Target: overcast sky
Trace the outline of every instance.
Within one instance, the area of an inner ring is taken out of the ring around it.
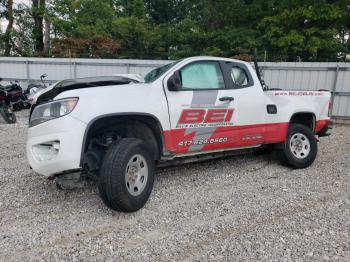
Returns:
[[[14,0],[14,4],[25,3],[23,4],[28,4],[32,1],[28,0]]]
[[[14,1],[14,6],[15,6],[22,3],[23,4],[29,5],[31,1],[32,0],[14,0],[13,3]],[[7,21],[3,19],[1,20],[0,21],[0,27],[2,32],[5,31],[7,25]]]

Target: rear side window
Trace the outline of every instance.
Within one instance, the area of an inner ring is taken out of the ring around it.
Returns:
[[[180,72],[182,84],[182,88],[185,90],[199,90],[204,89],[202,90],[215,89],[221,89],[225,88],[223,75],[220,66],[217,62],[197,62],[188,65],[181,69]]]
[[[239,88],[248,87],[253,85],[253,80],[248,70],[245,65],[243,65],[236,63],[228,63],[229,67],[230,78],[232,81],[234,88]]]
[[[240,86],[244,86],[248,84],[248,77],[245,71],[242,69],[236,66],[233,66],[231,70],[231,77],[234,84]]]

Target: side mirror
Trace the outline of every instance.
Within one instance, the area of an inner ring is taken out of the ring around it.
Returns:
[[[169,78],[167,84],[169,92],[170,91],[180,91],[182,87],[180,73],[179,71],[175,71],[173,75]]]

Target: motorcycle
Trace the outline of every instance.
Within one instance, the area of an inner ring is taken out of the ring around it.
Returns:
[[[7,96],[14,110],[18,110],[31,108],[30,107],[30,105],[27,100],[24,94],[22,89],[19,84],[18,81],[17,81],[10,82],[10,85],[4,86],[2,86],[0,85],[2,89],[3,89],[7,92]]]
[[[27,89],[24,92],[25,98],[26,96],[26,101],[31,105],[35,103],[38,95],[40,93],[45,89],[48,87],[46,85],[43,79],[47,77],[47,74],[44,74],[40,76],[41,82],[43,84],[29,84]]]
[[[8,93],[4,87],[0,86],[0,114],[4,119],[7,123],[16,123],[16,116],[13,111],[13,107],[12,107],[10,99],[8,95]],[[0,77],[0,81],[2,80]]]

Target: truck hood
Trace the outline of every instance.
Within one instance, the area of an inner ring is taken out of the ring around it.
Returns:
[[[37,99],[36,104],[38,104],[52,100],[54,98],[61,93],[67,91],[77,89],[96,87],[112,86],[119,85],[125,85],[135,83],[141,83],[133,77],[121,76],[109,76],[107,77],[103,76],[98,77],[92,77],[73,79],[62,80],[51,87],[44,90]]]
[[[137,74],[116,74],[113,76],[125,77],[136,81],[140,83],[144,83],[145,81],[143,77],[141,76],[143,75]]]

